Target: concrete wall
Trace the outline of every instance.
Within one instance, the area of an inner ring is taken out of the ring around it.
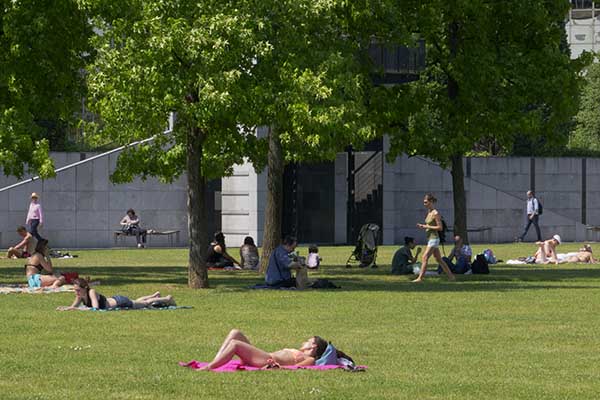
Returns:
[[[51,246],[57,248],[75,248],[110,247],[114,245],[113,231],[119,228],[119,222],[128,208],[133,208],[140,217],[143,227],[161,230],[176,229],[181,231],[178,246],[187,244],[187,200],[185,175],[169,186],[150,178],[146,181],[136,180],[130,184],[114,185],[109,181],[109,176],[116,166],[117,152],[60,173],[54,179],[35,181],[0,193],[0,247],[5,248],[19,241],[15,231],[16,226],[24,224],[29,204],[29,196],[34,191],[40,194],[40,200],[44,210],[45,222],[40,234],[51,241]],[[92,156],[94,154],[66,153],[51,153],[57,168]],[[164,246],[169,244],[167,237],[155,236],[150,239],[150,246]],[[9,178],[2,176],[0,180],[0,187],[4,187],[18,181],[14,178]],[[120,246],[135,246],[135,238],[125,238],[123,242],[119,242]]]
[[[533,172],[530,158],[474,158],[465,162],[465,187],[467,194],[468,228],[491,227],[491,231],[483,233],[470,233],[471,242],[510,242],[522,232],[525,221],[525,202],[527,189],[533,188],[544,205],[544,214],[539,218],[543,237],[548,237],[557,233],[566,241],[586,241],[586,230],[581,218],[582,212],[582,160],[573,158],[543,158],[533,159]],[[425,214],[422,204],[423,195],[428,192],[434,193],[438,199],[438,208],[451,228],[454,220],[451,174],[434,163],[422,158],[404,156],[384,166],[384,234],[383,239],[386,244],[402,243],[404,236],[415,236],[422,244],[425,239],[424,232],[416,228],[415,224],[424,220]],[[600,203],[600,160],[587,159],[587,224],[600,223],[600,213],[597,208]],[[526,239],[535,240],[535,233],[532,226]]]
[[[264,222],[264,212],[266,201],[266,171],[257,175],[251,163],[234,166],[233,176],[222,178],[222,207],[221,211],[222,219],[222,230],[226,237],[226,245],[233,248],[240,246],[246,236],[252,236],[258,246],[262,241]]]

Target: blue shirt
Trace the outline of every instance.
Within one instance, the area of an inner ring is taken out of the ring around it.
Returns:
[[[283,245],[279,245],[273,252],[270,257],[265,277],[265,280],[268,285],[274,285],[282,281],[291,279],[292,275],[289,267],[292,261],[291,260],[288,252]]]

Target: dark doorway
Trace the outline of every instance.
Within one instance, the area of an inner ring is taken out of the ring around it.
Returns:
[[[301,243],[308,243],[329,244],[334,243],[335,231],[335,166],[333,162],[306,164],[291,164],[286,166],[284,174],[284,188],[283,203],[284,201],[282,233],[287,234],[295,235]]]
[[[369,143],[360,151],[355,151],[351,148],[347,148],[348,164],[348,193],[347,216],[347,244],[355,244],[362,225],[369,223],[376,223],[382,230],[383,226],[383,142],[381,138]],[[381,234],[378,239],[381,243]]]

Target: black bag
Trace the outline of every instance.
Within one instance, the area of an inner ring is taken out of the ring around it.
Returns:
[[[339,289],[340,287],[334,284],[334,283],[327,279],[317,279],[316,281],[312,283],[309,287],[313,288],[314,289]]]
[[[536,198],[536,199],[538,203],[538,215],[542,215],[543,213],[543,206],[539,199]]]
[[[489,274],[489,268],[488,263],[484,255],[479,253],[476,257],[476,258],[472,264],[471,265],[471,269],[473,274]]]
[[[441,244],[446,243],[446,233],[448,230],[447,224],[446,223],[444,219],[441,220],[442,224],[442,230],[440,231],[438,231],[438,236]]]

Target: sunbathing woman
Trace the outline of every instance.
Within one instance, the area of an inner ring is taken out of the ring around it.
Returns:
[[[65,278],[61,276],[55,276],[51,260],[48,256],[48,241],[45,239],[41,239],[36,245],[34,254],[27,258],[27,262],[25,265],[25,271],[30,289],[31,288],[50,287],[57,288],[65,283]],[[42,275],[42,271],[45,271],[51,275]]]
[[[561,262],[572,263],[596,263],[598,260],[594,259],[591,246],[588,244],[586,244],[574,255]]]
[[[106,297],[89,287],[89,283],[84,279],[78,278],[73,281],[76,298],[71,306],[61,306],[56,309],[60,311],[96,309],[107,310],[105,309],[126,308],[139,309],[154,306],[175,306],[176,304],[171,295],[161,297],[159,291],[149,296],[144,296],[132,301],[127,297],[119,295],[110,297]],[[82,303],[85,307],[79,307]]]
[[[237,329],[233,329],[227,337],[213,360],[207,365],[201,368],[203,370],[209,370],[217,368],[232,360],[234,356],[238,356],[244,365],[261,368],[266,367],[291,366],[305,366],[314,365],[316,360],[322,356],[327,347],[328,342],[318,336],[313,336],[298,349],[291,349],[287,348],[270,353],[253,346],[243,333]]]

